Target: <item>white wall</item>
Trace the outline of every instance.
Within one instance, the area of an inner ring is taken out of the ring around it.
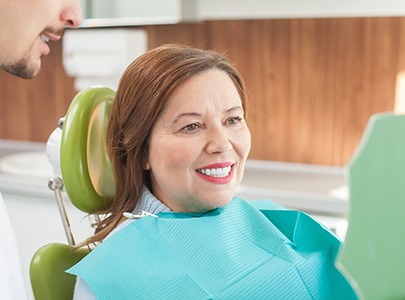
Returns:
[[[123,19],[133,18],[135,23],[137,18],[138,19],[147,23],[147,19],[156,20],[171,20],[171,22],[179,22],[181,15],[181,0],[113,0],[115,1],[107,0],[82,0],[80,1],[84,14],[85,18],[125,18]]]
[[[379,0],[195,0],[197,14],[199,19],[207,20],[212,19],[233,19],[266,18],[285,18],[308,17],[340,17],[363,16],[405,16],[405,1],[401,0],[387,0],[383,1]]]
[[[219,19],[256,19],[334,17],[397,16],[405,16],[405,1],[401,0],[289,0],[147,0],[118,0],[113,2],[109,0],[81,0],[82,6],[87,17],[96,18],[111,18],[107,21],[106,26],[122,25],[127,22],[127,25],[160,24],[175,23],[182,20],[187,21],[212,20]],[[121,19],[112,23],[112,20]]]

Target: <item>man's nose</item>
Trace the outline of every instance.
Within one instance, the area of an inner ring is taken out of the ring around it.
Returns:
[[[64,9],[61,14],[61,18],[65,25],[66,26],[74,28],[80,26],[83,21],[83,14],[78,0],[72,0],[68,1],[70,2]]]

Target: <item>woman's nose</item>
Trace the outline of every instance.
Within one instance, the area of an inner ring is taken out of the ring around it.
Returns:
[[[70,0],[68,6],[67,4],[61,14],[61,18],[65,25],[66,26],[74,28],[80,26],[83,20],[83,14],[80,5],[79,0]]]
[[[207,153],[211,154],[218,153],[225,153],[231,150],[233,147],[226,129],[224,128],[216,128],[208,131],[207,145],[206,148]]]

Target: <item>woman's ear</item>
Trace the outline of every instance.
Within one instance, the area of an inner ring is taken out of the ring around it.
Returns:
[[[149,147],[147,142],[146,144],[143,148],[142,155],[142,166],[143,170],[147,171],[151,169],[151,167],[149,161]]]
[[[145,170],[146,171],[151,169],[151,167],[149,161],[149,157],[147,153],[148,153],[146,149],[142,157],[142,166],[143,170]]]
[[[144,162],[142,168],[145,170],[150,170],[150,165],[148,160]]]

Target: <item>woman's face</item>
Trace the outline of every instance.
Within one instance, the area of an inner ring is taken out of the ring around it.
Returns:
[[[174,211],[183,211],[195,212],[206,211],[226,205],[230,202],[242,178],[245,164],[251,146],[250,133],[244,118],[244,113],[241,100],[237,90],[231,79],[225,72],[217,70],[208,70],[193,77],[187,81],[169,98],[167,106],[152,130],[149,147],[149,157],[144,169],[150,170],[153,194]]]

